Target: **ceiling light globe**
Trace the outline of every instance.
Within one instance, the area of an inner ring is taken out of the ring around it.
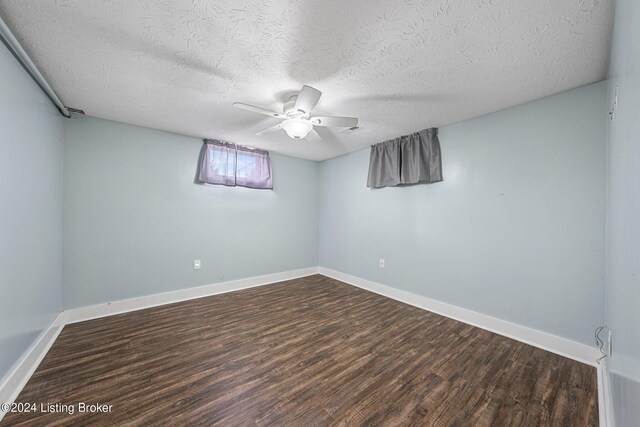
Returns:
[[[313,126],[310,121],[303,119],[297,118],[285,120],[282,124],[282,127],[288,135],[288,136],[292,138],[297,139],[305,138],[310,131],[312,130]]]

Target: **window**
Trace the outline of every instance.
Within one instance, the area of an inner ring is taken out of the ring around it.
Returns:
[[[261,189],[272,189],[271,167],[269,153],[265,151],[214,140],[205,140],[200,161],[198,179],[202,183],[231,186],[238,186]]]

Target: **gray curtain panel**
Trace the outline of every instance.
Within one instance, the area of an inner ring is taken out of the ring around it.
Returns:
[[[222,141],[205,139],[201,153],[198,167],[197,180],[200,183],[231,186],[240,186],[259,189],[273,189],[269,153],[265,151],[237,145]]]
[[[398,185],[401,181],[401,148],[398,140],[390,140],[385,142],[374,145],[371,147],[368,179],[367,186],[370,187],[378,188]]]
[[[273,189],[269,153],[266,151],[250,148],[238,145],[236,148],[236,185],[250,188],[263,189]]]
[[[440,147],[437,128],[430,128],[371,146],[367,186],[375,188],[422,183],[430,183],[442,181],[442,168]]]
[[[202,183],[232,186],[236,186],[235,175],[236,153],[235,145],[223,141],[213,140],[204,140],[203,153],[202,151],[198,180]]]

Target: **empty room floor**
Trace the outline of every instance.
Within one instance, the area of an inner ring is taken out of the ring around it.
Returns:
[[[109,413],[8,413],[0,425],[162,425],[171,420],[171,425],[306,425],[561,426],[587,426],[599,424],[595,368],[472,326],[437,315],[320,275],[314,276],[67,325],[15,402],[59,403],[80,402],[113,405]]]

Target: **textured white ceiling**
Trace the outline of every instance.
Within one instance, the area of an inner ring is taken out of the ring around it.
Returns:
[[[371,144],[428,127],[440,127],[603,79],[607,67],[612,0],[349,0],[253,0],[121,0],[0,0],[0,14],[66,105],[84,110],[88,115],[200,137],[217,138],[303,158],[322,160],[362,148]],[[234,101],[250,103],[281,111],[283,99],[303,85],[309,84],[324,92],[315,114],[358,116],[363,129],[348,135],[320,128],[321,142],[294,141],[282,133],[261,137],[251,135],[278,120],[232,107]]]

